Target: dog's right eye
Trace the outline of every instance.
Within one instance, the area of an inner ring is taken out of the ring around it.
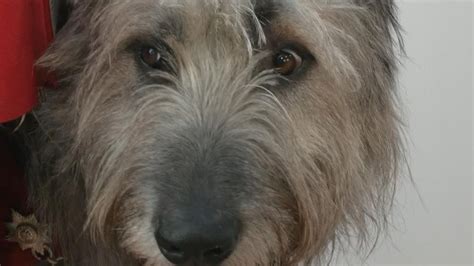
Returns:
[[[163,67],[163,60],[161,55],[157,49],[153,47],[142,47],[140,51],[140,56],[142,61],[150,67],[156,69],[162,69]]]

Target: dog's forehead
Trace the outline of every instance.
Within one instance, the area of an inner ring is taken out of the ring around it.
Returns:
[[[217,9],[223,11],[233,9],[248,9],[270,7],[278,3],[286,2],[291,3],[291,1],[273,0],[202,0],[198,1],[192,0],[144,0],[153,3],[160,7],[164,8],[169,7],[174,8],[179,7],[184,8],[188,8],[192,10],[198,10],[201,8],[207,9],[212,8],[215,10]]]
[[[103,0],[105,5],[97,5],[97,10],[91,21],[93,27],[102,32],[97,36],[104,36],[103,43],[126,44],[132,41],[147,39],[159,39],[173,44],[169,46],[182,45],[188,48],[207,43],[207,47],[246,47],[249,52],[255,47],[259,48],[271,39],[279,39],[282,35],[286,39],[305,39],[304,45],[313,47],[313,43],[317,42],[317,36],[325,31],[319,28],[323,23],[317,14],[334,3],[348,0],[202,0],[198,1],[192,0]],[[278,30],[281,35],[275,36]]]
[[[276,6],[287,6],[298,1],[270,0],[201,0],[197,1],[193,0],[136,0],[132,1],[114,0],[110,0],[106,2],[107,4],[106,9],[114,13],[126,13],[128,14],[141,12],[141,19],[152,19],[164,21],[173,21],[184,20],[189,21],[193,19],[205,19],[209,17],[215,17],[217,14],[227,16],[230,18],[242,15],[258,15],[262,13],[267,13],[277,10]]]
[[[280,10],[282,5],[292,5],[298,1],[268,0],[141,0],[126,1],[121,0],[107,0],[105,6],[98,11],[99,20],[93,23],[106,30],[108,41],[121,42],[126,39],[137,38],[137,36],[158,36],[162,38],[168,36],[175,36],[177,40],[203,40],[203,34],[208,36],[219,35],[230,37],[226,40],[244,40],[260,41],[262,37],[261,23],[266,23]]]

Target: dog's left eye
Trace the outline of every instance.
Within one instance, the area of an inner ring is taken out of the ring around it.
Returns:
[[[290,75],[294,73],[302,64],[302,58],[296,51],[289,49],[281,49],[275,56],[273,60],[274,67],[275,67],[277,72],[283,75]]]
[[[156,69],[161,69],[163,66],[163,62],[162,56],[156,48],[152,47],[142,47],[140,51],[140,56],[143,62],[149,66]]]

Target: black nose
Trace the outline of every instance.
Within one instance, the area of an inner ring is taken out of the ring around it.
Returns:
[[[221,212],[198,209],[198,210],[176,212],[172,214],[168,214],[161,218],[159,228],[156,234],[156,240],[163,255],[171,262],[175,264],[182,264],[190,262],[197,263],[201,263],[205,265],[215,265],[225,260],[232,252],[238,239],[240,228],[240,222],[236,219],[225,215]]]

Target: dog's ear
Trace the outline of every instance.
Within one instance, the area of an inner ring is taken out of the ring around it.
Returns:
[[[394,0],[355,0],[355,3],[370,10],[375,15],[379,16],[379,18],[383,19],[390,22],[396,21],[397,12],[397,8]]]
[[[403,42],[401,34],[402,29],[398,19],[398,8],[394,0],[354,0],[355,3],[362,7],[367,9],[371,15],[372,23],[376,25],[386,33],[395,33],[391,36],[398,38],[399,44],[403,51]]]
[[[50,0],[51,12],[51,18],[54,32],[56,33],[60,31],[63,26],[65,25],[69,18],[73,10],[76,6],[78,4],[78,0]]]
[[[88,53],[88,32],[85,26],[86,17],[83,11],[87,4],[99,0],[49,0],[51,9],[52,19],[52,23],[55,34],[54,40],[44,55],[37,61],[36,65],[41,68],[53,73],[58,80],[62,79],[63,75],[73,73],[76,68],[82,64]]]

